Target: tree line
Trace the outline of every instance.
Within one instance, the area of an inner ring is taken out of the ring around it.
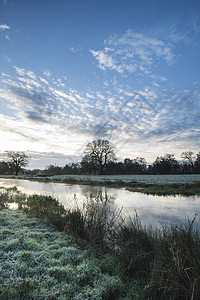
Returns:
[[[95,175],[104,174],[111,175],[118,174],[116,175],[127,174],[200,174],[200,152],[195,154],[191,151],[186,151],[181,154],[181,160],[178,161],[173,154],[166,154],[163,156],[158,156],[152,164],[147,164],[145,158],[141,157],[137,157],[133,159],[127,158],[120,162],[117,159],[115,153],[115,146],[107,140],[101,139],[96,139],[86,145],[82,160],[78,163],[67,164],[63,167],[51,165],[48,166],[43,170],[38,169],[32,170],[23,169],[29,164],[29,157],[23,152],[6,152],[8,159],[0,162],[0,174],[13,174],[17,175],[20,173],[25,173],[28,175],[48,176],[53,175],[69,175],[67,174],[75,175],[84,174]]]

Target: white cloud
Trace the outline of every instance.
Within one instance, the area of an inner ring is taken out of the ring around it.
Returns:
[[[172,64],[176,61],[175,55],[173,52],[173,45],[169,42],[164,41],[161,39],[155,38],[142,33],[139,33],[129,30],[125,34],[121,35],[113,35],[107,38],[104,42],[105,46],[103,50],[89,50],[96,59],[98,61],[98,65],[100,69],[104,70],[108,69],[117,71],[118,73],[122,73],[126,72],[130,73],[141,72],[145,74],[150,73],[151,68],[153,68],[155,64],[160,62],[162,60],[166,62],[168,66]]]
[[[28,89],[28,86],[31,90],[31,86],[34,86],[38,88],[41,87],[40,83],[36,80],[31,79],[27,78],[19,78],[19,80],[27,84],[26,86]]]
[[[111,56],[110,56],[102,51],[96,51],[90,50],[90,51],[95,58],[96,58],[99,63],[99,65],[100,69],[105,70],[107,69],[105,68],[110,68],[111,70],[115,70],[120,73],[124,72],[123,71],[121,67],[116,65],[115,59]]]
[[[42,73],[48,77],[51,77],[51,72],[48,70],[46,70]]]
[[[26,75],[25,74],[25,69],[16,67],[17,66],[13,66],[15,69],[17,73],[18,74],[22,76]]]
[[[36,80],[37,77],[36,76],[33,71],[27,71],[26,74],[33,79]]]
[[[68,99],[68,95],[65,93],[59,90],[54,90],[55,93],[60,96]]]
[[[39,77],[40,80],[47,85],[49,85],[48,81],[45,79],[41,77]]]
[[[86,144],[86,140],[90,140],[97,137],[107,138],[116,143],[116,145],[124,155],[131,155],[127,151],[126,145],[130,145],[137,151],[141,150],[149,145],[150,149],[157,149],[163,145],[166,150],[175,143],[182,149],[185,145],[197,145],[198,128],[200,127],[200,94],[198,90],[173,91],[173,96],[169,93],[152,87],[141,90],[136,90],[125,88],[121,85],[114,89],[108,89],[99,91],[90,89],[80,92],[74,89],[68,89],[61,86],[55,88],[54,80],[49,77],[49,81],[32,72],[15,67],[17,74],[22,74],[15,79],[7,74],[1,74],[4,87],[0,89],[0,97],[4,102],[4,107],[9,110],[7,116],[0,117],[0,134],[4,143],[1,147],[12,149],[21,142],[20,146],[24,151],[28,149],[46,151],[69,153],[73,154]]]
[[[84,49],[80,46],[76,48],[73,47],[69,48],[69,51],[75,53],[80,51]]]
[[[4,30],[2,31],[7,30],[11,29],[10,26],[9,26],[5,24],[0,24],[0,30]]]
[[[86,94],[87,99],[88,98],[95,99],[95,96],[88,92]]]

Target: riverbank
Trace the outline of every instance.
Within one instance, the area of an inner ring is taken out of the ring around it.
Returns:
[[[200,174],[190,174],[186,175],[184,174],[182,175],[110,175],[112,176],[104,175],[99,176],[85,175],[55,175],[50,177],[46,176],[44,177],[16,176],[0,176],[3,178],[11,178],[27,180],[31,181],[44,182],[51,182],[68,184],[72,184],[98,186],[103,186],[113,188],[124,188],[132,192],[138,192],[146,194],[159,195],[179,195],[188,196],[193,195],[200,194]]]
[[[0,297],[2,300],[13,299],[108,299],[119,299],[119,295],[122,295],[125,288],[120,278],[116,275],[112,276],[105,272],[99,266],[102,262],[97,264],[92,259],[88,259],[84,253],[71,237],[57,230],[50,224],[46,224],[37,218],[31,218],[18,211],[0,210],[0,237],[1,241],[0,260]]]
[[[126,223],[120,210],[111,211],[106,202],[99,198],[86,203],[82,208],[78,206],[70,210],[65,208],[55,199],[49,196],[39,195],[27,195],[19,193],[15,188],[5,190],[1,189],[0,196],[0,235],[4,245],[1,249],[1,270],[0,274],[1,286],[0,291],[2,299],[83,299],[94,299],[102,300],[109,299],[130,300],[162,299],[185,300],[191,299],[196,300],[200,299],[200,276],[199,272],[200,264],[199,258],[200,254],[200,225],[199,218],[195,215],[191,220],[187,220],[183,223],[172,224],[168,227],[163,226],[158,230],[154,230],[150,227],[146,228],[141,223],[137,214]],[[18,204],[20,211],[9,211],[4,209],[14,202]]]

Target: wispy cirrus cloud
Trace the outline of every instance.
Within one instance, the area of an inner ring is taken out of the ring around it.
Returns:
[[[200,17],[198,12],[196,12],[189,18],[183,22],[181,21],[183,20],[178,20],[174,23],[172,24],[168,24],[168,40],[169,40],[174,44],[180,43],[184,43],[186,45],[190,45],[195,46],[199,45],[200,29]],[[160,29],[160,34],[165,36],[166,34],[166,27],[162,29]]]

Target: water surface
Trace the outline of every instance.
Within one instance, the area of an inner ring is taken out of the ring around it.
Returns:
[[[8,187],[15,186],[22,192],[28,194],[34,194],[34,193],[46,195],[50,195],[58,199],[61,203],[67,207],[75,205],[75,198],[77,203],[81,205],[89,199],[97,197],[100,193],[103,199],[109,199],[109,206],[114,209],[119,209],[123,208],[122,212],[126,217],[131,216],[137,211],[143,223],[148,225],[157,226],[162,223],[167,224],[179,220],[183,221],[188,218],[193,218],[195,214],[200,215],[200,196],[197,195],[188,197],[184,196],[156,196],[130,192],[124,189],[108,188],[100,186],[76,185],[48,182],[49,183],[40,182],[36,182],[25,180],[0,178],[0,186]]]

